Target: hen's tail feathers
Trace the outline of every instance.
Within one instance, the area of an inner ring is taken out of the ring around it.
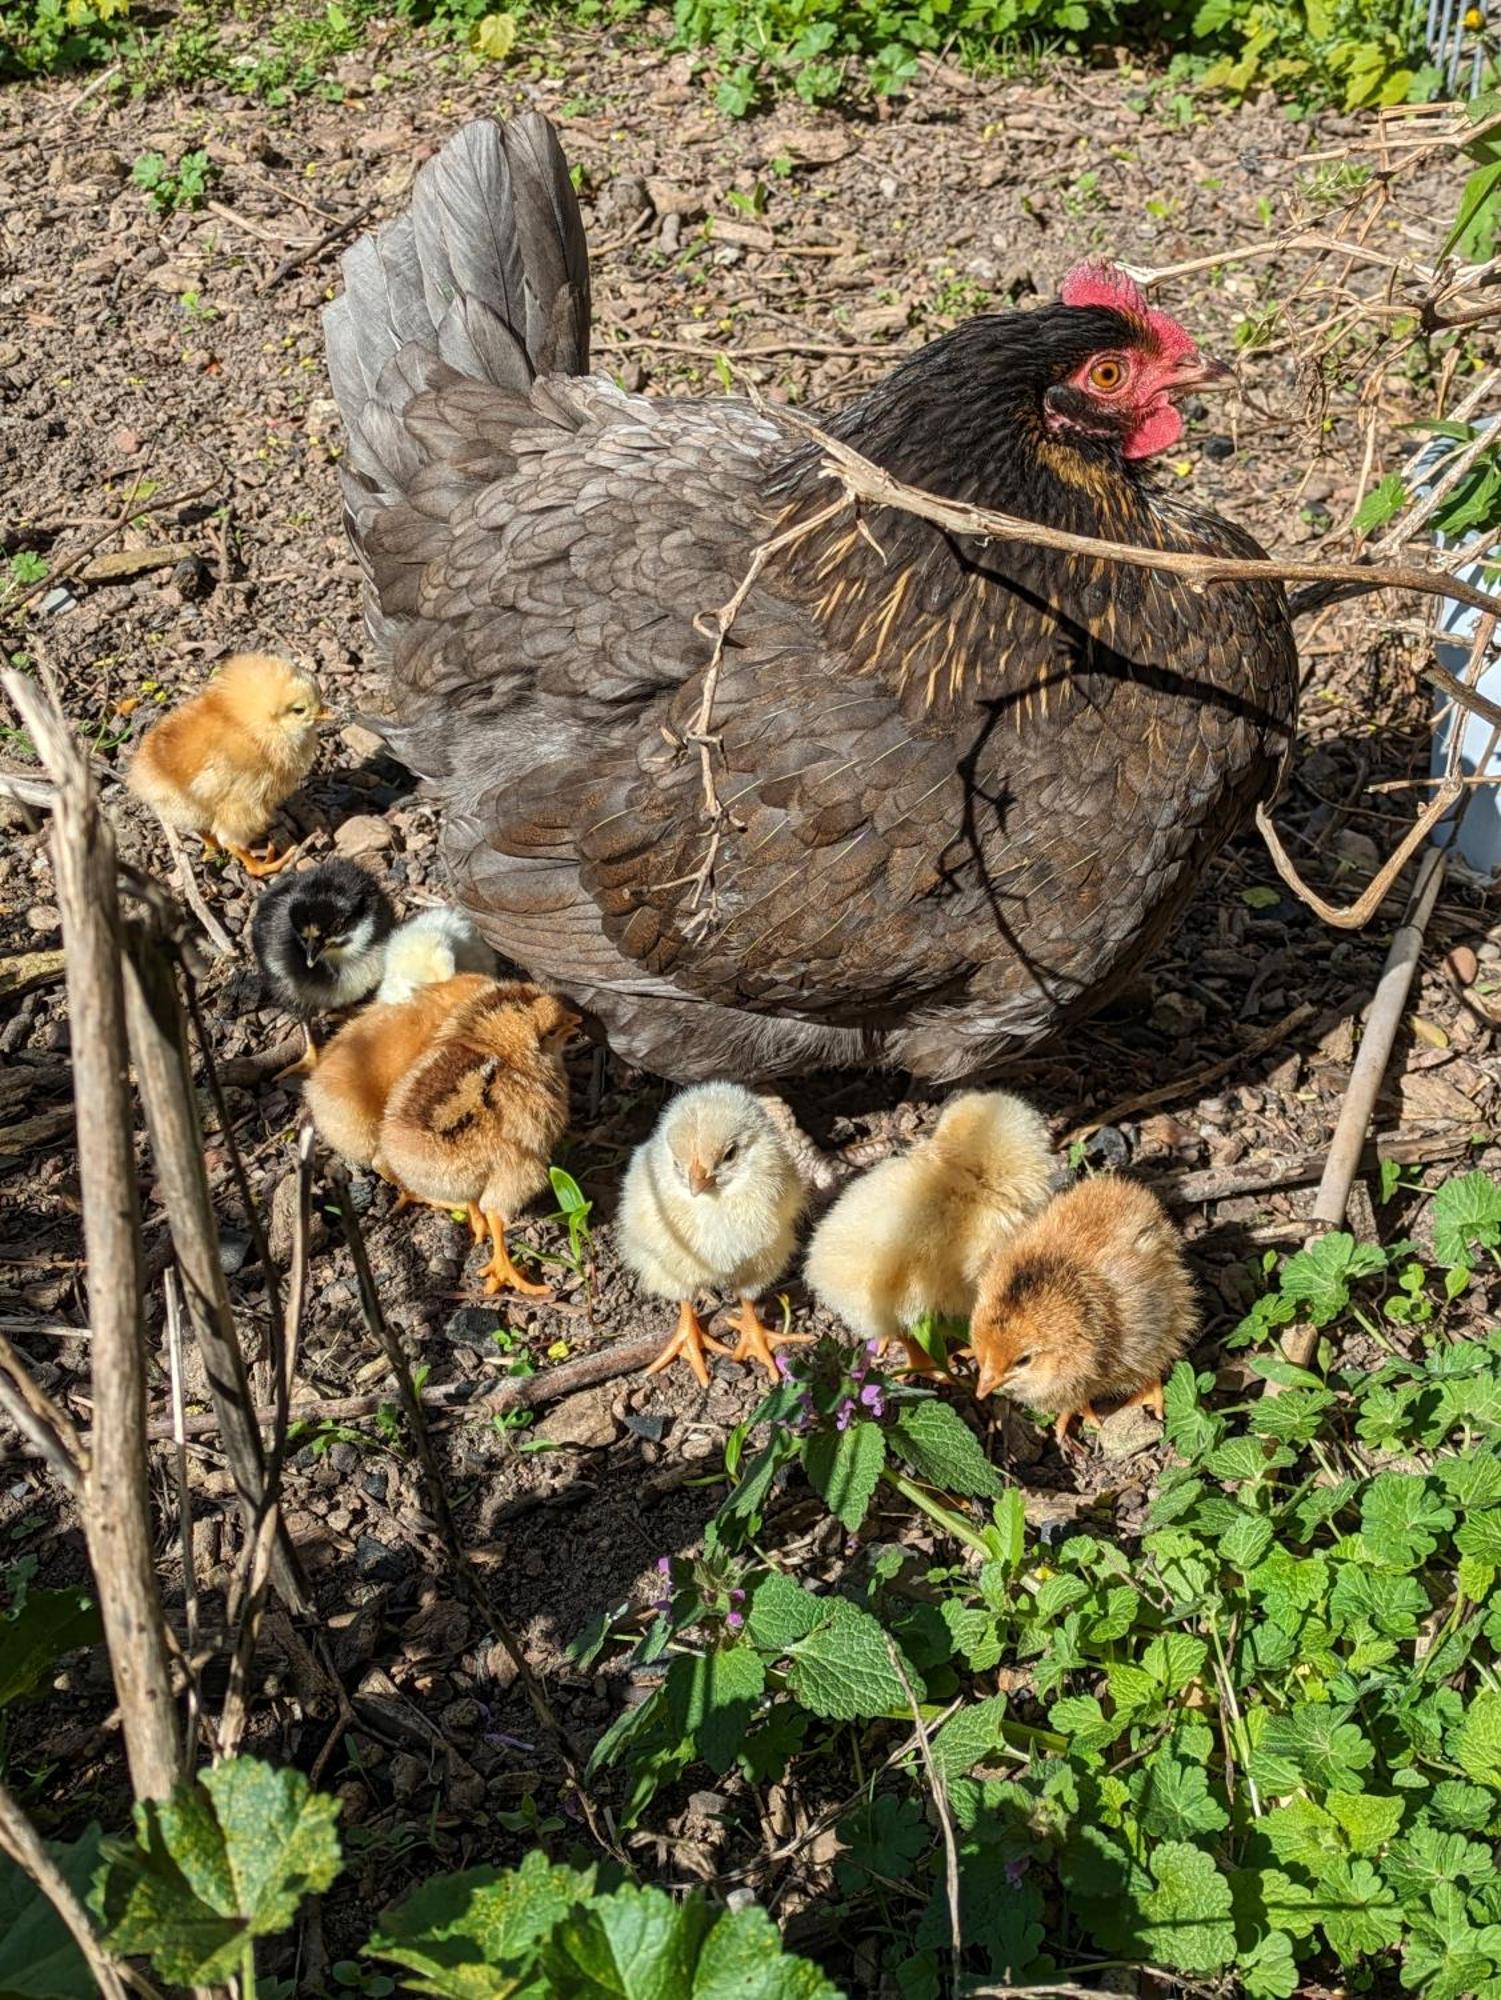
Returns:
[[[382,407],[399,409],[428,379],[435,359],[461,375],[524,393],[538,374],[584,374],[589,362],[590,303],[586,239],[566,160],[551,123],[533,111],[502,124],[482,119],[464,126],[417,174],[409,212],[357,242],[343,258],[344,293],[323,315],[332,387],[351,439],[370,427]]]

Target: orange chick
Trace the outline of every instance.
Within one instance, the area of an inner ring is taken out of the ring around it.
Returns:
[[[239,654],[226,661],[203,691],[156,722],[140,741],[127,772],[127,786],[171,828],[200,835],[207,846],[228,850],[254,876],[275,874],[293,855],[256,857],[250,850],[265,834],[279,805],[305,779],[317,752],[317,724],[328,717],[312,674],[270,654]]]
[[[403,1076],[429,1050],[454,1012],[487,990],[492,982],[482,975],[465,974],[419,989],[404,1001],[373,1004],[344,1025],[329,1042],[305,1084],[304,1097],[319,1137],[351,1165],[385,1168],[379,1156],[380,1127],[390,1098]]]
[[[1059,1196],[998,1249],[983,1273],[971,1322],[971,1345],[979,1366],[978,1395],[1000,1391],[1026,1406],[1054,1411],[1060,1443],[1076,1416],[1096,1423],[1095,1402],[1145,1403],[1162,1413],[1162,1379],[1193,1338],[1199,1316],[1179,1237],[1159,1199],[1138,1183],[1106,1173],[1078,1184]]]
[[[549,1159],[567,1124],[568,1088],[562,1054],[581,1017],[560,999],[522,982],[484,981],[484,990],[453,1013],[432,1048],[404,1075],[391,1096],[379,1131],[378,1154],[382,1170],[410,1196],[435,1206],[467,1208],[476,1241],[490,1240],[491,1256],[484,1275],[487,1295],[506,1287],[544,1297],[549,1288],[527,1281],[511,1262],[505,1230],[521,1207],[547,1184]]]

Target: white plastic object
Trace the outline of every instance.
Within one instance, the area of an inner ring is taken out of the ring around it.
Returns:
[[[1489,884],[1501,874],[1501,783],[1468,787],[1456,810],[1439,822],[1432,835],[1468,873]],[[1468,777],[1484,774],[1501,780],[1501,730],[1477,714],[1457,709],[1441,691],[1436,696],[1435,723],[1429,773],[1438,778],[1447,772],[1450,747],[1456,728],[1460,731],[1459,773]],[[1481,612],[1452,598],[1440,599],[1434,641],[1438,663],[1457,678],[1464,678]],[[1413,461],[1408,476],[1420,494],[1428,489],[1428,475],[1457,449],[1449,439],[1435,438]],[[1501,630],[1498,626],[1476,686],[1491,701],[1501,703]],[[1455,576],[1478,589],[1486,589],[1483,560],[1460,567]],[[1458,547],[1476,538],[1473,531],[1458,537]],[[1434,535],[1439,547],[1450,545],[1444,535]]]

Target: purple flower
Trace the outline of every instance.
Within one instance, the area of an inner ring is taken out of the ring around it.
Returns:
[[[742,1588],[731,1588],[728,1594],[729,1603],[733,1606],[738,1606],[744,1602],[746,1593]]]
[[[652,1608],[660,1614],[665,1614],[671,1611],[672,1601],[670,1597],[664,1597],[653,1601]]]
[[[885,1343],[880,1337],[868,1339],[865,1344],[865,1352],[873,1357],[877,1357],[882,1353]]]
[[[744,1625],[744,1614],[737,1610],[732,1610],[727,1614],[725,1622],[727,1627],[732,1630],[739,1630]]]
[[[855,1413],[855,1403],[850,1399],[846,1398],[840,1404],[836,1412],[836,1429],[842,1433],[847,1429]]]
[[[656,1562],[656,1567],[659,1572],[665,1575],[670,1573],[671,1565],[671,1558],[666,1554],[659,1556]]]
[[[876,1418],[884,1414],[885,1405],[883,1389],[880,1384],[870,1383],[861,1388],[859,1398],[861,1405],[869,1409]]]
[[[784,1381],[791,1378],[792,1371],[790,1362],[785,1353],[777,1351],[774,1355],[775,1366]]]

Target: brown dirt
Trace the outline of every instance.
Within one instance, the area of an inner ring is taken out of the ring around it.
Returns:
[[[1084,253],[1159,266],[1264,236],[1266,199],[1286,218],[1305,149],[1338,145],[1350,122],[1292,123],[1271,107],[1222,112],[1181,127],[1139,103],[1142,79],[1060,69],[1037,81],[975,84],[941,75],[880,119],[785,109],[737,127],[715,115],[683,63],[578,36],[531,79],[391,48],[338,65],[346,99],[271,112],[218,89],[118,105],[69,81],[0,99],[0,545],[62,560],[135,500],[194,495],[103,545],[190,544],[193,558],[128,582],[75,583],[36,606],[23,645],[58,666],[73,716],[115,778],[134,731],[226,651],[264,643],[311,655],[344,710],[377,709],[334,481],[337,426],[322,369],[318,314],[337,281],[337,247],[282,261],[370,204],[392,213],[417,166],[466,115],[533,104],[554,114],[585,173],[602,359],[635,387],[715,389],[718,350],[773,394],[835,398],[979,301],[1042,295]],[[421,1508],[415,1463],[367,1426],[297,1453],[286,1490],[337,1658],[369,1733],[331,1759],[356,1852],[324,1919],[335,1958],[406,1876],[516,1852],[530,1837],[516,1814],[529,1792],[551,1811],[551,1767],[503,1661],[445,1582]],[[1172,946],[1124,1001],[1019,1075],[1064,1130],[1124,1097],[1182,1085],[1150,1115],[1122,1114],[1090,1143],[1092,1156],[1162,1176],[1322,1152],[1397,905],[1364,934],[1334,936],[1290,898],[1244,899],[1275,879],[1254,837],[1220,856]],[[690,1548],[717,1496],[713,1485],[654,1490],[675,1468],[708,1470],[759,1388],[723,1362],[705,1393],[680,1371],[575,1397],[536,1428],[548,1451],[461,1415],[441,1427],[455,1504],[565,1721],[587,1740],[617,1708],[619,1685],[570,1668],[561,1650],[592,1614],[645,1593],[656,1555]],[[463,1234],[432,1214],[392,1220],[384,1187],[357,1187],[386,1312],[435,1380],[497,1381],[521,1352],[539,1364],[664,1322],[619,1273],[607,1220],[624,1159],[664,1095],[655,1080],[613,1067],[595,1104],[585,1056],[566,1162],[597,1203],[592,1294],[567,1273],[552,1306],[483,1304]],[[1238,402],[1199,413],[1170,475],[1282,551],[1340,544],[1365,443],[1350,380],[1330,383],[1329,422],[1295,359],[1314,320],[1306,261],[1287,256],[1181,280],[1171,305],[1214,352],[1266,298],[1292,300],[1294,334],[1246,357]],[[1311,638],[1303,752],[1280,814],[1301,866],[1345,899],[1408,812],[1405,794],[1363,804],[1363,785],[1425,769],[1427,704],[1413,670],[1412,620],[1356,605],[1321,620]],[[74,1139],[63,1118],[16,1136],[19,1121],[66,1110],[68,1026],[55,982],[0,1007],[7,1070],[0,1311],[54,1394],[75,1400],[88,1381],[84,1320]],[[1501,958],[1481,899],[1451,884],[1434,920],[1389,1128],[1448,1142],[1496,1110],[1490,1030],[1461,1004],[1440,959],[1467,942],[1492,980]],[[439,892],[432,816],[368,737],[334,732],[285,829],[319,855],[353,814],[382,821],[369,855],[403,903]],[[295,1090],[255,1079],[255,1059],[287,1038],[244,959],[209,975],[209,1015],[238,1141],[266,1210],[289,1172]],[[120,1817],[120,1771],[96,1662],[13,1733],[28,1770],[69,1769],[43,1788],[52,1824]],[[1194,1202],[1181,1213],[1206,1303],[1204,1362],[1255,1292],[1264,1247],[1297,1238],[1307,1188]],[[319,1232],[302,1387],[329,1396],[387,1383],[335,1235]],[[1030,1424],[1007,1417],[991,1442],[1040,1493],[1069,1487],[1138,1517],[1157,1454],[1065,1467]],[[0,950],[9,955],[58,941],[44,833],[1,807]],[[825,1144],[912,1130],[932,1115],[894,1082],[813,1081],[796,1106]],[[76,1532],[36,1467],[12,1461],[0,1497],[0,1530],[56,1577],[82,1572]],[[271,1635],[253,1745],[309,1766],[329,1728]],[[126,177],[137,154],[204,144],[223,170],[209,210],[160,218]],[[220,1132],[208,1154],[242,1322],[260,1339],[265,1303]],[[194,1451],[200,1585],[222,1583],[237,1540],[217,1453]],[[1315,1014],[1282,1043],[1206,1087],[1191,1079],[1306,1000]],[[1426,405],[1398,371],[1377,385],[1377,462],[1395,463],[1398,423]],[[109,791],[126,857],[166,870],[159,836],[117,786]],[[253,890],[233,871],[207,874],[206,892],[232,936],[244,937]],[[1431,235],[1450,196],[1420,185],[1394,223]],[[145,1239],[159,1271],[166,1234],[143,1155]],[[562,1231],[534,1220],[521,1240],[556,1253]],[[177,1549],[164,1545],[164,1573],[181,1600]],[[733,226],[705,240],[704,215]]]

